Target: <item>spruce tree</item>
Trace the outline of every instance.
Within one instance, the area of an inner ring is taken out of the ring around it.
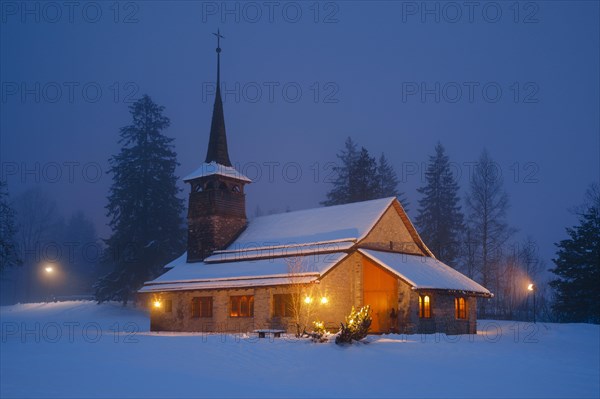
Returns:
[[[157,276],[164,264],[180,254],[184,247],[185,237],[182,218],[183,202],[178,196],[180,190],[176,184],[175,168],[178,164],[173,146],[173,139],[164,135],[163,131],[169,127],[170,121],[163,113],[164,107],[156,105],[149,96],[145,95],[129,107],[133,124],[121,128],[119,144],[123,145],[119,153],[111,158],[109,171],[113,179],[108,198],[107,213],[112,234],[106,242],[107,248],[103,261],[114,265],[114,270],[96,283],[96,297],[99,302],[117,300],[126,304],[144,282]]]
[[[552,307],[561,321],[570,322],[585,322],[600,323],[600,267],[600,199],[596,193],[596,200],[590,204],[579,216],[579,225],[566,229],[569,238],[561,241],[556,246],[558,247],[557,258],[552,260],[556,267],[551,270],[558,278],[550,282],[550,286],[555,289],[556,293],[555,301]]]
[[[401,203],[406,212],[408,210],[409,203],[404,193],[398,191],[398,179],[395,171],[388,161],[384,154],[382,152],[377,167],[377,173],[378,191],[377,198],[396,197]]]
[[[459,186],[450,168],[449,158],[445,153],[444,147],[438,142],[435,148],[435,154],[430,157],[425,174],[426,184],[417,190],[423,196],[419,201],[419,207],[416,222],[421,236],[426,244],[441,261],[455,268],[460,252],[459,237],[464,228],[459,196]]]
[[[345,148],[337,156],[340,161],[340,164],[335,166],[332,171],[338,176],[333,183],[333,187],[327,194],[327,200],[322,202],[323,205],[328,206],[348,203],[352,202],[351,197],[351,188],[355,173],[355,165],[358,154],[356,145],[350,137],[348,137],[345,143]]]
[[[398,180],[395,172],[383,153],[378,161],[369,154],[368,150],[363,147],[359,150],[352,139],[348,138],[345,143],[345,147],[337,156],[341,162],[333,169],[337,176],[332,188],[327,194],[327,199],[321,203],[326,206],[343,204],[394,196],[400,200],[405,208],[408,204],[403,194],[397,191]]]
[[[378,198],[379,192],[379,186],[377,176],[377,164],[375,158],[370,156],[366,148],[362,147],[353,166],[353,178],[350,183],[350,193],[349,202],[356,202],[369,200]]]
[[[16,236],[15,213],[10,205],[8,192],[6,182],[0,181],[0,273],[9,267],[18,266],[22,264],[22,260],[21,260],[16,242]]]

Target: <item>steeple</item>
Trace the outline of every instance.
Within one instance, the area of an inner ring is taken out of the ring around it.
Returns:
[[[217,84],[208,149],[206,160],[199,168],[182,179],[192,187],[189,195],[188,218],[187,263],[202,261],[216,250],[224,250],[246,228],[247,222],[244,187],[252,181],[236,170],[232,165],[229,158],[225,129],[225,124],[220,89],[220,39],[224,37],[218,31],[215,35],[217,39]]]
[[[228,151],[225,124],[222,100],[220,89],[220,55],[221,51],[220,44],[220,39],[224,38],[218,29],[217,33],[213,33],[217,38],[217,46],[216,50],[217,56],[217,68],[216,91],[215,99],[211,124],[209,143],[205,162],[208,163],[214,162],[221,165],[228,166],[232,166],[229,156]]]

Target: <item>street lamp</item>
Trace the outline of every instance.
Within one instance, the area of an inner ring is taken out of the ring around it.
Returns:
[[[535,294],[536,288],[535,284],[531,283],[527,286],[528,291],[532,292],[533,296],[533,322],[536,323],[536,298]]]
[[[47,263],[43,268],[43,273],[45,276],[46,283],[48,291],[47,296],[48,294],[48,302],[51,300],[56,301],[56,300],[52,292],[53,289],[55,289],[54,284],[58,282],[55,280],[59,277],[58,272],[58,270],[53,263]]]

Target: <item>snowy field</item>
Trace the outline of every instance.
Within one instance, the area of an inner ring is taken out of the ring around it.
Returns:
[[[389,335],[370,337],[367,344],[340,347],[332,343],[320,344],[289,338],[271,340],[239,335],[168,334],[149,333],[148,316],[142,311],[113,304],[97,305],[90,302],[66,302],[47,304],[27,304],[0,308],[2,331],[0,358],[0,397],[78,397],[352,397],[474,397],[599,398],[600,334],[599,326],[580,324],[532,324],[481,320],[477,336],[416,335],[412,336]]]

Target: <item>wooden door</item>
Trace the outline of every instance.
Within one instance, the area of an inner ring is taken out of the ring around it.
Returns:
[[[370,332],[386,333],[392,328],[390,314],[393,308],[397,314],[397,305],[398,289],[396,276],[390,272],[377,265],[367,258],[363,258],[363,305],[369,305],[371,308],[372,322]]]

